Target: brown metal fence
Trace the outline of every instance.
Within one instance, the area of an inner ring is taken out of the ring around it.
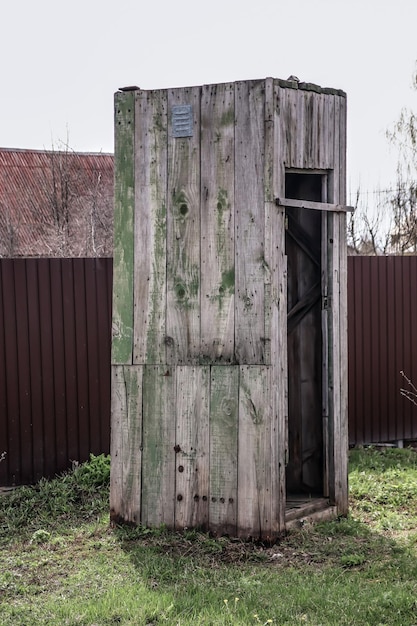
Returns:
[[[417,439],[417,407],[400,395],[400,387],[410,388],[399,372],[404,371],[417,387],[417,257],[402,257],[348,257],[349,386],[349,438],[351,444],[404,441]]]
[[[72,460],[83,461],[91,454],[108,453],[110,425],[110,348],[112,259],[0,259],[0,456],[6,451],[5,459],[0,462],[0,485],[32,483],[43,476],[52,476],[70,466]],[[401,396],[400,390],[406,383],[400,374],[402,370],[417,384],[417,257],[348,257],[349,375],[349,444],[417,440],[417,408]]]
[[[0,263],[0,454],[6,453],[4,460],[0,462],[0,485],[32,483],[43,476],[51,476],[69,467],[73,460],[82,461],[88,459],[90,453],[109,452],[110,408],[110,339],[112,259],[95,259],[2,259]]]

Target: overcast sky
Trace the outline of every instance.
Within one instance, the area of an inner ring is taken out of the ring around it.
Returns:
[[[394,178],[394,155],[390,153],[384,131],[394,123],[404,106],[417,109],[417,92],[412,89],[412,78],[417,58],[417,0],[205,0],[70,0],[4,0],[1,12],[0,56],[1,60],[0,147],[44,149],[68,137],[72,150],[113,152],[113,93],[121,86],[136,84],[145,89],[175,87],[269,77],[286,78],[293,73],[303,81],[346,90],[348,97],[348,186],[355,187],[360,183],[364,192],[389,185]]]

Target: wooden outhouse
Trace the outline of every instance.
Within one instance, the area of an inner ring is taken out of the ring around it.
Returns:
[[[344,515],[347,511],[347,334],[345,177],[346,173],[346,93],[307,83],[269,79],[150,91],[127,87],[115,94],[115,203],[112,380],[111,514],[113,521],[181,529],[194,527],[232,536],[272,541],[299,518]]]

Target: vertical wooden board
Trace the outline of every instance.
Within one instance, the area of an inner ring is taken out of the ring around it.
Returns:
[[[133,349],[133,312],[134,248],[134,103],[134,92],[117,92],[115,96],[115,155],[114,159],[115,179],[114,204],[114,259],[113,280],[112,363],[117,364],[131,364]]]
[[[302,167],[307,169],[317,167],[317,163],[315,157],[315,152],[317,148],[317,95],[315,92],[305,91],[303,92],[303,104],[304,114],[303,118],[304,132],[304,145],[300,147],[302,151],[300,156],[300,160],[302,163]]]
[[[200,88],[171,89],[168,93],[168,193],[167,233],[167,333],[166,338],[167,362],[178,364],[195,364],[199,363],[200,339]],[[190,105],[192,113],[192,136],[174,137],[172,118],[175,106]]]
[[[348,325],[347,312],[348,308],[347,293],[347,252],[346,229],[346,213],[338,213],[339,239],[339,299],[340,315],[339,319],[340,329],[340,414],[340,444],[341,448],[340,453],[340,489],[338,513],[344,515],[348,513],[348,399]]]
[[[339,114],[339,167],[339,204],[346,204],[346,170],[347,148],[347,101],[346,97],[339,96],[340,107]]]
[[[340,109],[341,97],[337,96],[334,96],[334,115],[332,123],[328,125],[334,128],[333,138],[334,142],[333,179],[332,192],[332,197],[331,202],[338,204],[342,204],[342,200],[340,192],[340,167],[341,163],[340,158]]]
[[[292,89],[280,89],[280,105],[281,113],[280,118],[282,158],[286,168],[293,168],[297,167],[297,143],[296,139],[297,121],[297,114],[298,90]]]
[[[112,428],[111,444],[110,516],[112,521],[116,523],[121,521],[140,524],[142,470],[141,469],[142,453],[142,366],[112,366],[111,430]]]
[[[264,208],[264,121],[265,109],[264,82],[248,82],[236,83],[235,88],[236,127],[235,133],[235,275],[235,353],[237,362],[241,364],[263,364],[265,347],[264,283],[264,241],[265,237]]]
[[[234,137],[235,129],[234,84],[202,87],[201,114],[201,161],[204,165],[201,174],[201,358],[202,363],[230,362],[234,361],[234,303],[235,283],[234,250]]]
[[[329,134],[332,134],[332,130],[329,125],[329,101],[331,97],[327,94],[321,94],[319,98],[318,121],[318,168],[324,170],[331,169],[332,163],[329,157]]]
[[[277,197],[285,197],[285,167],[286,145],[286,138],[284,132],[283,118],[285,109],[284,104],[285,90],[280,87],[278,81],[274,80],[273,96],[274,100],[273,106],[268,101],[266,97],[266,113],[270,112],[273,107],[274,111],[273,132],[273,137],[272,141],[273,145],[273,180],[269,182],[269,187],[272,188],[272,198],[266,193],[265,199],[266,203],[270,201],[274,202]],[[271,154],[271,150],[267,150],[271,142],[268,138],[270,136],[270,132],[266,132],[265,143],[265,155]]]
[[[137,91],[136,95],[135,130],[135,243],[134,262],[135,272],[134,295],[134,363],[161,364],[165,362],[166,265],[167,149],[167,98],[166,91]]]
[[[175,525],[176,529],[195,528],[208,529],[209,463],[209,397],[210,375],[209,367],[198,367],[186,366],[177,368],[176,383],[176,410],[177,414],[176,433],[176,488],[175,511]]]
[[[264,196],[265,202],[270,202],[274,203],[277,197],[284,197],[284,189],[282,187],[282,180],[283,156],[281,152],[280,102],[280,96],[281,90],[278,85],[277,81],[268,77],[265,81],[265,128],[264,132],[265,138],[264,177]]]
[[[238,455],[238,392],[239,368],[235,366],[212,366],[210,384],[210,485],[209,508],[209,527],[214,534],[236,536],[237,525],[237,495],[238,473],[237,463]]]
[[[294,148],[293,149],[292,167],[305,168],[308,161],[308,153],[310,125],[308,105],[310,93],[302,90],[296,90],[292,95],[294,101],[295,113],[294,126],[291,130],[292,139]]]
[[[170,528],[174,528],[175,514],[175,455],[176,419],[175,368],[159,366],[145,366],[144,370],[143,391],[143,447],[142,480],[142,503],[141,522],[143,526],[157,527],[163,524]]]
[[[265,96],[266,100],[265,149],[265,182],[265,325],[266,350],[265,362],[271,364],[269,390],[271,406],[271,420],[275,423],[276,432],[272,432],[271,473],[277,478],[276,493],[275,526],[271,526],[271,532],[285,530],[285,473],[287,414],[287,289],[285,243],[285,209],[275,206],[275,198],[285,195],[285,170],[283,160],[279,98],[280,88],[274,80],[272,87],[267,80]]]
[[[278,447],[278,420],[273,408],[271,393],[271,368],[255,366],[245,366],[240,368],[239,393],[239,437],[238,492],[238,535],[245,539],[251,538],[256,540],[260,539],[270,541],[275,539],[279,532],[279,511],[278,492],[279,477],[277,469]]]
[[[329,357],[328,318],[328,268],[327,256],[328,252],[328,215],[323,211],[322,218],[321,241],[321,283],[323,303],[321,315],[322,349],[322,409],[323,431],[323,495],[328,497],[329,493],[329,455],[330,451],[329,444],[329,397],[329,373],[328,369]]]
[[[269,290],[269,297],[265,304],[269,325],[266,329],[266,337],[270,339],[268,343],[270,352],[270,383],[271,413],[273,421],[277,419],[275,441],[276,447],[275,456],[271,456],[271,467],[276,474],[278,482],[276,496],[278,503],[278,528],[284,530],[285,506],[285,462],[288,444],[287,439],[288,424],[287,419],[288,414],[287,401],[287,277],[285,247],[285,209],[276,207],[275,203],[267,202],[265,206],[265,231],[270,234],[266,239],[265,259],[269,270],[270,279]]]
[[[335,148],[334,135],[335,128],[334,127],[334,120],[335,96],[332,94],[326,94],[327,122],[327,131],[326,135],[327,143],[327,164],[326,168],[330,170],[334,169],[334,152]],[[329,190],[330,194],[328,198],[328,202],[333,202],[335,201],[332,195],[331,185],[329,185]]]
[[[341,455],[340,391],[341,387],[340,374],[340,299],[339,276],[339,244],[340,238],[338,216],[333,212],[329,217],[328,224],[328,235],[329,293],[331,305],[329,320],[329,360],[328,364],[329,372],[329,430],[331,447],[330,448],[329,471],[329,488],[330,496],[338,506],[341,487],[340,461]]]

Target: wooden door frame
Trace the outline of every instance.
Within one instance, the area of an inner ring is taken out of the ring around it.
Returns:
[[[334,362],[334,353],[335,331],[342,335],[347,332],[347,326],[343,323],[341,328],[334,328],[340,322],[339,313],[334,311],[335,281],[339,282],[339,276],[343,274],[343,270],[340,266],[340,248],[343,235],[343,225],[346,219],[346,212],[352,211],[353,207],[325,202],[306,201],[280,197],[275,199],[275,204],[282,209],[289,207],[319,210],[322,214],[322,239],[321,243],[322,283],[322,338],[323,346],[322,369],[323,435],[323,480],[324,496],[328,498],[331,504],[336,505],[338,514],[345,514],[347,510],[347,489],[344,484],[347,480],[347,460],[343,461],[346,466],[345,477],[342,470],[338,470],[337,465],[339,456],[347,445],[343,434],[347,429],[347,425],[340,424],[336,415],[335,396],[339,393],[333,389],[334,380],[330,380]],[[286,451],[288,448],[288,408],[287,406],[286,425]],[[331,179],[326,180],[326,194],[331,186]],[[326,172],[322,170],[318,170],[311,173],[319,173],[325,176]],[[304,169],[299,171],[305,173]]]

